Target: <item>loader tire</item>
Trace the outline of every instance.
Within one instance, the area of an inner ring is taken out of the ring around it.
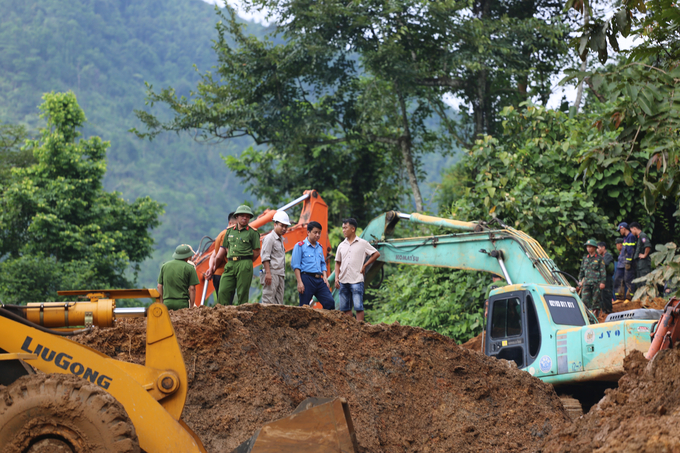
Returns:
[[[582,406],[579,400],[568,396],[563,396],[559,396],[561,401],[566,412],[572,420],[576,420],[583,415],[583,411]]]
[[[0,446],[4,446],[3,453],[41,453],[45,452],[74,453],[139,453],[140,449],[135,429],[124,408],[114,397],[99,387],[75,376],[60,374],[36,374],[22,377],[9,386],[0,388]]]

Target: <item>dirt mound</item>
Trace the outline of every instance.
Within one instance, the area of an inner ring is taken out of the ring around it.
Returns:
[[[266,422],[286,416],[306,397],[347,397],[362,452],[428,452],[461,451],[509,452],[535,449],[555,427],[570,423],[552,388],[509,364],[457,346],[451,339],[426,330],[397,325],[369,325],[340,314],[303,308],[254,304],[237,307],[201,308],[172,313],[172,319],[182,347],[190,381],[190,389],[183,419],[197,432],[210,452],[229,452]],[[81,341],[117,359],[142,363],[144,355],[145,319],[123,322],[117,328],[97,330],[83,337]]]
[[[655,309],[663,309],[668,301],[663,298],[658,297],[656,298],[643,300],[623,301],[617,301],[612,304],[613,312],[618,312],[642,308]]]
[[[573,424],[551,434],[542,450],[543,453],[562,452],[576,453],[581,452],[680,452],[680,432],[677,428],[680,422],[680,354],[680,350],[662,350],[649,364],[641,352],[637,351],[625,358],[624,365],[627,374],[620,379],[618,389],[608,390],[604,398],[587,414],[579,419]]]
[[[484,332],[483,332],[469,340],[461,345],[462,347],[482,353],[483,338]]]

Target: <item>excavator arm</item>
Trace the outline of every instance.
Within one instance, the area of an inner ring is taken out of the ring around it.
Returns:
[[[535,283],[562,286],[569,286],[564,276],[537,241],[524,233],[501,223],[497,229],[483,222],[465,222],[417,214],[407,214],[391,211],[376,218],[363,230],[361,237],[369,242],[382,254],[367,272],[366,282],[370,283],[385,263],[421,265],[490,272],[504,277],[508,284]],[[436,226],[457,231],[449,234],[407,238],[391,238],[398,221],[407,221],[412,223]]]
[[[249,224],[253,228],[260,228],[273,220],[274,214],[278,211],[286,211],[301,203],[303,204],[302,209],[298,223],[289,227],[283,238],[283,242],[286,252],[292,251],[296,243],[304,240],[307,236],[307,225],[314,220],[322,225],[322,233],[319,241],[326,253],[327,265],[329,265],[328,258],[330,250],[330,242],[328,234],[328,207],[316,190],[308,190],[299,198],[275,210],[266,210]],[[196,292],[198,296],[195,301],[196,306],[201,306],[214,291],[212,281],[206,281],[204,274],[208,270],[210,257],[214,252],[214,241],[209,238],[203,238],[208,240],[199,246],[199,256],[194,261],[199,279]],[[254,267],[260,266],[261,262],[260,257],[252,262]],[[263,233],[260,238],[261,244],[265,236],[270,233]]]

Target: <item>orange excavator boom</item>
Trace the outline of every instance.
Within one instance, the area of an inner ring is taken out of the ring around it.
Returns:
[[[307,225],[314,220],[322,225],[322,232],[319,241],[325,251],[327,266],[330,270],[329,255],[331,250],[328,232],[328,206],[316,190],[307,190],[301,197],[275,210],[267,209],[249,224],[256,229],[260,228],[273,220],[274,214],[278,211],[285,211],[301,203],[303,204],[302,209],[298,223],[289,227],[283,238],[283,242],[286,252],[291,251],[296,243],[304,240],[307,236]],[[207,281],[204,274],[208,270],[210,257],[214,252],[214,242],[212,238],[204,237],[199,246],[198,256],[194,261],[200,282],[196,289],[197,297],[195,301],[196,306],[204,305],[206,299],[215,291],[211,280]],[[260,257],[252,263],[256,267],[261,264]],[[261,243],[264,238],[268,233],[263,233],[260,238]]]

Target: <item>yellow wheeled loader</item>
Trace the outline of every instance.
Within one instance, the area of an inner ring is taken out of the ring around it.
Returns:
[[[26,305],[1,305],[0,310],[0,442],[3,452],[39,453],[46,452],[82,453],[105,452],[189,453],[206,451],[198,436],[181,420],[188,390],[187,374],[181,351],[166,307],[158,301],[157,290],[68,291],[58,293],[64,296],[87,296],[89,302],[33,303]],[[358,451],[356,438],[347,403],[343,398],[329,399],[308,398],[289,417],[267,424],[234,451],[240,453],[334,452],[350,453]],[[119,317],[147,317],[145,366],[117,360],[67,338],[93,326],[112,327]],[[151,298],[157,300],[148,308],[116,308],[116,299]]]

